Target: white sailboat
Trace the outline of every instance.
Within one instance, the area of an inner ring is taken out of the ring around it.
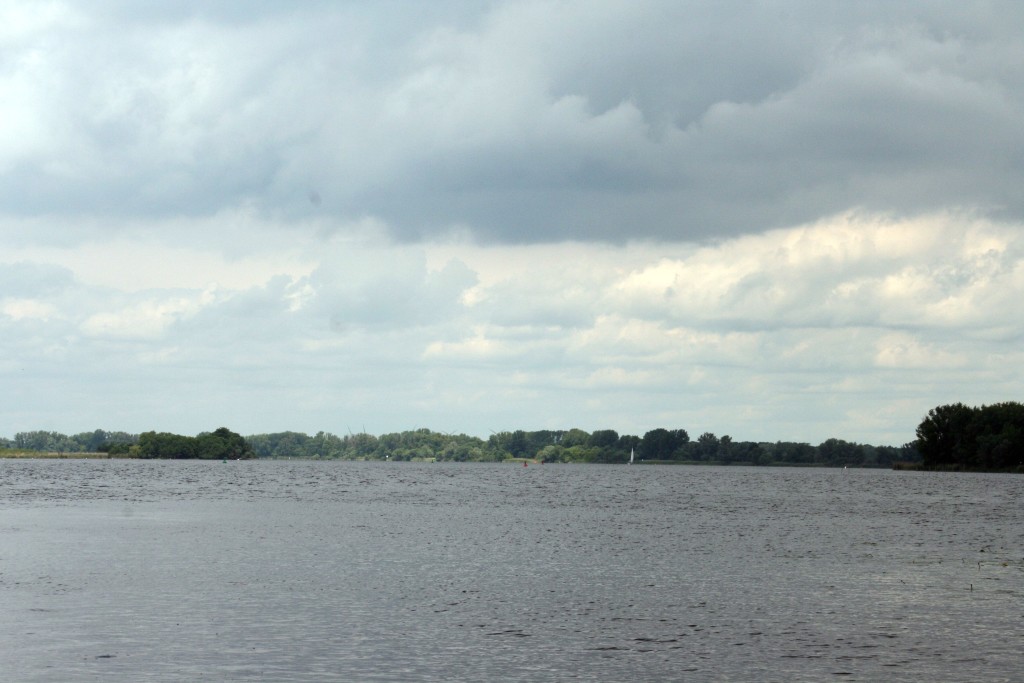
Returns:
[[[629,462],[628,464],[633,464],[634,458],[634,450],[635,449],[631,448],[631,452]]]

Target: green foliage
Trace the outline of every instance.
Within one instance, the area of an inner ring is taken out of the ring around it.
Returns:
[[[582,447],[588,446],[590,441],[590,435],[583,430],[576,428],[572,428],[563,435],[558,443],[565,448]]]
[[[589,438],[588,444],[594,447],[604,449],[615,449],[620,439],[619,435],[615,430],[607,429],[605,430],[598,430],[592,433]]]
[[[257,457],[282,458],[322,458],[356,460],[437,460],[463,462],[495,459],[485,443],[481,439],[460,434],[456,435],[433,432],[428,429],[417,429],[412,431],[384,434],[379,437],[362,433],[339,437],[329,433],[319,432],[314,436],[293,432],[286,432],[249,436],[248,441]]]
[[[639,457],[650,460],[661,460],[684,459],[686,452],[685,446],[689,443],[689,434],[683,429],[670,430],[663,428],[657,428],[646,432],[639,444]]]
[[[628,463],[631,450],[635,450],[637,461],[665,461],[722,464],[770,465],[891,466],[893,462],[917,460],[913,445],[899,447],[861,445],[831,438],[816,447],[805,443],[780,442],[772,443],[738,442],[706,431],[695,441],[690,441],[687,430],[656,428],[639,437],[607,429],[590,432],[577,428],[565,430],[509,431],[494,433],[486,440],[462,434],[449,434],[423,429],[375,435],[360,433],[341,436],[321,431],[313,435],[291,431],[254,435],[244,438],[225,428],[191,437],[151,431],[138,435],[98,430],[69,437],[55,432],[19,432],[8,448],[70,453],[96,450],[127,457],[225,459],[254,457],[269,458],[474,462],[500,461],[512,458],[533,459],[551,463]],[[982,438],[979,457],[988,461],[1002,460],[1024,432],[1024,425],[1011,424]]]
[[[241,436],[223,427],[211,433],[202,433],[194,437],[183,436],[169,433],[146,432],[139,435],[138,446],[138,457],[143,458],[184,459],[244,459],[255,457],[249,443]]]
[[[65,453],[83,452],[86,450],[83,444],[77,442],[71,437],[56,432],[39,431],[17,433],[14,440],[15,448],[34,451]]]
[[[828,465],[839,466],[854,462],[860,462],[862,459],[861,447],[856,444],[833,438],[827,440],[818,446],[818,456],[819,460]]]
[[[70,436],[56,432],[46,431],[38,431],[20,432],[16,436],[10,447],[31,451],[63,453],[107,452],[111,445],[119,443],[134,443],[138,440],[136,436],[122,432],[111,432],[98,429],[92,432],[86,432]]]
[[[1024,405],[1016,402],[1005,402],[989,406],[969,407],[961,403],[939,406],[930,410],[917,428],[915,446],[921,457],[925,469],[953,469],[1006,471],[1024,469]]]
[[[105,450],[110,456],[120,456],[129,455],[132,451],[130,450],[134,447],[137,454],[138,446],[126,443],[114,443],[108,445]]]

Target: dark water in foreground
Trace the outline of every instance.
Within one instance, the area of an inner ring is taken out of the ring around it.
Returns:
[[[285,462],[19,461],[0,461],[0,678],[11,681],[712,681],[996,681],[1024,679],[1024,476],[877,471],[617,466],[546,466]]]

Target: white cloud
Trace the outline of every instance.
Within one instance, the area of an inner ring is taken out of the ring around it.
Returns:
[[[0,312],[16,321],[23,319],[37,319],[45,321],[56,314],[57,310],[52,304],[33,299],[5,298],[0,301]]]
[[[154,264],[147,289],[138,288],[133,278],[98,278],[92,268],[105,245],[94,243],[75,261],[70,250],[39,250],[40,261],[10,266],[5,281],[20,294],[3,299],[4,346],[32,368],[59,362],[105,368],[117,358],[126,365],[103,381],[142,383],[158,376],[168,395],[186,398],[196,380],[184,368],[209,367],[202,381],[231,385],[211,392],[248,390],[249,400],[279,406],[279,428],[337,429],[337,404],[369,421],[392,419],[382,430],[441,421],[463,431],[571,424],[639,432],[665,423],[748,438],[843,438],[902,443],[938,396],[979,401],[1005,399],[1017,379],[1011,359],[1023,334],[1024,246],[1017,226],[944,213],[908,220],[848,213],[812,224],[705,245],[682,243],[634,243],[623,246],[567,243],[513,247],[454,242],[411,245],[356,239],[344,232],[299,241],[289,255],[256,250],[237,260],[151,241],[136,243],[142,264]],[[193,270],[203,262],[230,274],[214,289]],[[116,238],[114,254],[129,255],[133,246],[131,231]],[[308,390],[322,399],[302,398],[303,414],[286,405]],[[184,256],[193,268],[160,268]],[[861,423],[848,416],[876,415]]]
[[[217,297],[215,291],[209,290],[201,293],[197,296],[168,296],[158,299],[145,299],[114,311],[101,311],[88,316],[81,324],[81,330],[85,335],[93,337],[139,339],[157,339],[163,336],[169,327],[180,320],[196,314],[203,308],[214,303]]]
[[[912,336],[904,333],[888,335],[879,340],[877,347],[876,362],[880,367],[926,369],[946,369],[964,366],[969,359],[965,355],[937,349],[931,345],[923,344]]]

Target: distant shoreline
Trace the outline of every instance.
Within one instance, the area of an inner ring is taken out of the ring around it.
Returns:
[[[1021,469],[998,470],[970,469],[954,466],[927,468],[918,463],[896,462],[892,466],[834,465],[819,463],[797,463],[775,462],[763,464],[756,464],[749,462],[683,461],[647,460],[634,462],[634,466],[685,466],[706,467],[710,466],[733,467],[791,467],[817,469],[889,469],[901,471],[1022,474]],[[185,458],[142,458],[119,454],[112,455],[102,452],[81,452],[65,453],[0,449],[0,459],[17,460],[43,459],[50,460],[87,460],[106,459],[129,460],[160,460],[205,461],[212,462],[219,459]],[[258,457],[245,460],[256,461],[382,462],[388,461],[374,458],[364,459],[290,457]],[[544,464],[537,460],[521,458],[508,458],[501,461],[466,461],[462,464],[474,464],[478,462],[519,465],[525,462],[536,465]],[[620,465],[624,463],[569,462],[565,463],[546,463],[550,465],[564,464],[575,465]],[[446,462],[423,459],[413,459],[406,462],[428,463],[433,462]],[[401,459],[389,462],[401,463]]]
[[[129,459],[122,456],[111,456],[110,454],[101,452],[80,452],[66,453],[35,451],[9,450],[0,450],[0,459]]]

